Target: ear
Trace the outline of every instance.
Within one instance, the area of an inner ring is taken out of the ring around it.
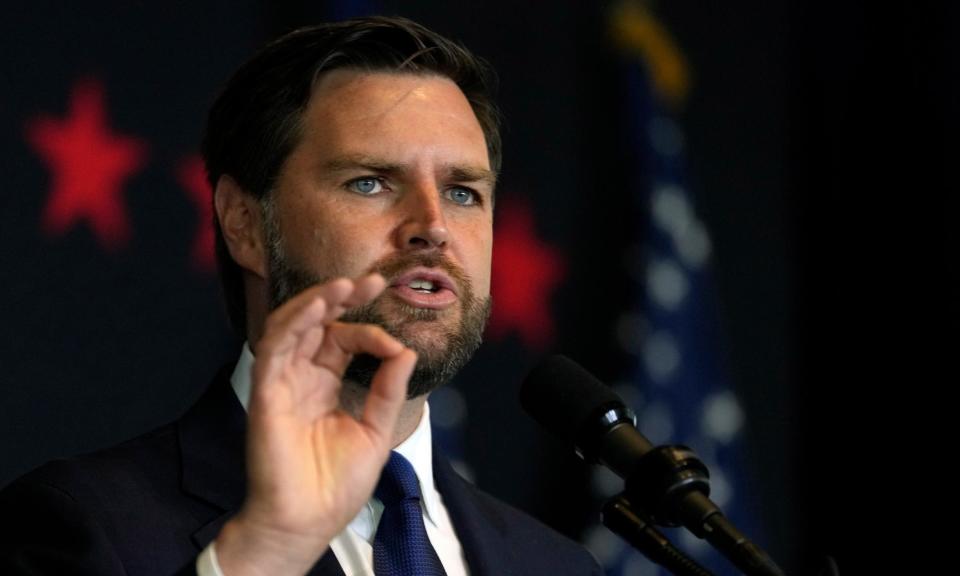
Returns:
[[[244,269],[265,279],[267,275],[267,261],[263,239],[262,215],[259,201],[252,195],[243,190],[233,178],[223,174],[218,181],[214,193],[214,204],[218,221],[224,237],[225,243],[234,261]]]

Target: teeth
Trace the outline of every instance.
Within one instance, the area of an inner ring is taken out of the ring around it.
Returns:
[[[421,290],[434,291],[434,285],[432,281],[426,280],[415,280],[409,283],[410,288],[417,290]]]

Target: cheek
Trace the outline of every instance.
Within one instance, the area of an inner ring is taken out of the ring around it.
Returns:
[[[319,206],[309,203],[292,203],[282,230],[285,249],[291,261],[325,279],[349,275],[348,263],[356,257],[350,249],[356,249],[355,235],[341,224],[347,216],[330,206]]]
[[[317,223],[313,228],[310,254],[306,254],[313,266],[328,278],[343,277],[354,278],[364,274],[369,266],[376,260],[377,248],[362,228],[346,226],[329,220],[324,227]]]

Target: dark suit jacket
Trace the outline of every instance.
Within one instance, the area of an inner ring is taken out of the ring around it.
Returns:
[[[193,574],[196,555],[215,538],[224,522],[240,507],[245,493],[244,439],[246,424],[245,413],[229,386],[229,371],[223,370],[203,396],[180,420],[119,446],[82,457],[52,462],[22,477],[0,492],[0,574],[90,575],[113,576]],[[436,484],[447,506],[473,576],[601,574],[599,567],[584,549],[517,510],[485,494],[458,476],[435,446],[434,472]],[[344,575],[334,555],[329,551],[309,573],[313,575]]]

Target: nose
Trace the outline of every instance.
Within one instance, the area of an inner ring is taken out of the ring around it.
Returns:
[[[425,249],[442,248],[446,246],[449,234],[442,205],[442,200],[438,191],[434,186],[428,186],[408,193],[403,201],[403,220],[398,232],[398,247],[402,249]]]

